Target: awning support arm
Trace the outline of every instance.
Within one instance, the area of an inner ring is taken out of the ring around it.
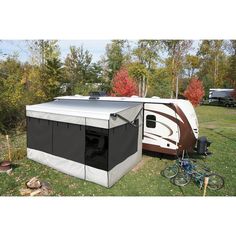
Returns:
[[[139,115],[142,109],[140,109],[140,110],[136,116],[133,121],[130,121],[124,117],[119,114],[115,113],[112,113],[111,116],[114,117],[118,117],[123,120],[135,127],[136,127],[138,126],[134,124],[135,121]]]

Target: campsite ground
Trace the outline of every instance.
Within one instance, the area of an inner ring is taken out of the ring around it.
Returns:
[[[175,162],[172,159],[159,156],[151,157],[144,154],[142,162],[115,184],[112,188],[108,189],[98,185],[69,176],[25,158],[19,160],[14,160],[14,171],[9,175],[5,173],[0,173],[0,196],[16,196],[20,195],[20,189],[25,187],[25,182],[36,175],[41,180],[48,182],[52,188],[52,195],[57,196],[149,196],[200,196],[204,193],[192,182],[187,186],[181,188],[173,185],[169,180],[163,177],[160,173],[166,166]],[[200,134],[208,137],[212,142],[210,149],[214,154],[210,157],[203,160],[206,164],[210,166],[212,170],[224,176],[225,180],[225,187],[218,191],[207,191],[207,195],[212,196],[236,196],[236,108],[231,108],[204,106],[201,106],[196,109],[200,126]],[[20,147],[15,155],[15,159],[20,155],[25,154],[26,137],[24,133],[15,137],[12,141],[14,145]],[[0,136],[0,150],[4,142],[4,136]],[[3,152],[0,151],[0,161],[3,157]]]

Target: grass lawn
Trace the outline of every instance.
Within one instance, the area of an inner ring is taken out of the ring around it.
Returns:
[[[163,177],[160,173],[166,166],[174,163],[174,160],[159,157],[161,156],[152,157],[143,154],[143,159],[141,163],[126,175],[110,189],[85,181],[69,176],[25,158],[14,161],[15,167],[11,175],[4,173],[0,173],[0,196],[13,196],[20,195],[19,190],[24,187],[26,181],[35,176],[42,180],[49,182],[53,190],[52,195],[57,196],[148,196],[200,196],[204,193],[193,183],[181,188],[173,185],[169,180]],[[212,143],[210,149],[214,154],[203,161],[214,171],[225,177],[225,187],[218,191],[213,191],[207,190],[207,196],[236,196],[236,109],[220,107],[201,106],[196,109],[200,126],[200,135],[207,136]],[[25,147],[25,134],[15,138],[12,142],[17,143]],[[3,143],[3,136],[0,136],[0,144]],[[4,157],[0,150],[0,160]]]

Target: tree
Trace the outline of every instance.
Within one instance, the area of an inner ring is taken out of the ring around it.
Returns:
[[[108,89],[107,81],[104,79],[103,68],[100,61],[97,63],[92,62],[92,54],[88,50],[84,50],[83,46],[77,48],[73,46],[74,47],[70,47],[70,52],[67,56],[65,60],[65,76],[67,79],[67,83],[69,83],[69,94],[77,94],[88,95],[91,91],[98,90],[103,90],[107,91]]]
[[[137,95],[138,91],[137,85],[134,80],[134,79],[129,76],[127,69],[123,68],[121,68],[116,74],[112,82],[112,91],[111,95],[114,96],[128,96]]]
[[[57,40],[33,40],[29,42],[29,48],[32,54],[31,59],[32,63],[34,66],[34,75],[30,78],[32,79],[34,78],[40,81],[31,81],[31,89],[33,85],[37,85],[38,88],[40,88],[40,95],[43,101],[51,100],[56,96],[60,96],[60,88],[62,84],[63,80],[62,73],[62,64],[60,60],[60,52]],[[39,73],[39,76],[35,76],[35,75]]]
[[[187,74],[188,78],[194,77],[192,76],[196,75],[196,71],[198,70],[200,65],[200,61],[198,56],[194,55],[187,54],[185,60],[185,67],[184,65],[186,72],[187,70]]]
[[[89,52],[88,50],[83,50],[83,46],[76,48],[75,46],[71,46],[73,47],[70,47],[70,52],[67,56],[65,60],[65,70],[66,76],[70,85],[70,93],[72,94],[79,93],[83,93],[84,92],[80,89],[86,84],[84,83],[89,82],[90,78],[90,72],[92,60],[92,56]]]
[[[151,76],[151,80],[150,78],[149,81],[148,87],[149,85],[148,93],[147,93],[149,97],[156,96],[163,98],[169,98],[170,93],[171,89],[171,76],[167,67],[160,67],[153,72]]]
[[[106,58],[108,74],[109,79],[112,79],[117,71],[128,61],[129,61],[130,56],[127,53],[126,49],[129,48],[128,41],[124,40],[112,40],[112,42],[106,46]]]
[[[195,106],[197,106],[200,102],[205,94],[204,89],[202,82],[202,81],[195,77],[191,79],[189,84],[187,88],[184,93],[184,96]]]
[[[44,80],[42,80],[42,88],[45,94],[47,99],[50,100],[54,98],[55,97],[60,95],[61,87],[61,86],[64,81],[63,82],[62,69],[62,64],[59,58],[54,58],[50,59],[47,59],[45,64],[45,68],[43,72],[41,73],[45,73],[43,75]]]
[[[24,71],[22,79],[22,84],[26,87],[27,93],[25,94],[27,97],[27,104],[31,104],[40,103],[44,101],[47,101],[47,98],[45,93],[44,88],[41,77],[42,75],[42,71],[40,67],[35,65],[27,64],[25,64],[24,67]]]
[[[159,51],[160,53],[160,42],[156,40],[139,40],[137,44],[137,47],[133,50],[133,54],[137,60],[136,62],[132,63],[129,67],[129,72],[137,81],[139,85],[139,96],[144,97],[145,97],[148,91],[149,86],[147,85],[151,82],[149,81],[151,78],[153,73],[157,67],[157,64],[160,60]]]
[[[230,54],[231,54],[229,60],[229,65],[228,74],[229,82],[230,82],[229,86],[236,87],[236,40],[231,40],[230,43],[231,43],[231,47]]]
[[[146,67],[149,72],[153,69],[155,69],[157,64],[160,60],[160,56],[159,55],[161,47],[160,45],[160,41],[156,40],[139,40],[137,44],[137,48],[134,49],[133,53],[134,55],[137,59],[139,63],[144,65]]]
[[[162,40],[162,42],[163,48],[167,51],[168,55],[168,60],[165,61],[169,64],[167,65],[170,69],[171,73],[171,82],[172,86],[171,93],[171,97],[172,99],[175,92],[175,97],[178,98],[178,85],[179,79],[181,76],[183,72],[184,60],[187,53],[192,44],[192,40]]]
[[[8,129],[13,128],[24,118],[25,105],[26,101],[25,89],[21,81],[23,72],[21,62],[15,57],[7,57],[7,59],[0,64],[0,130],[3,131]]]
[[[138,85],[138,96],[142,97],[146,97],[147,92],[148,88],[147,84],[150,77],[150,74],[146,68],[145,65],[138,62],[134,62],[127,65],[127,66],[129,74],[132,78],[134,78]]]
[[[52,60],[55,58],[59,58],[60,54],[60,52],[57,40],[31,40],[33,41],[29,41],[29,49],[31,52],[31,60],[32,64],[41,65],[41,66],[45,65],[46,61],[48,60]]]
[[[200,59],[200,66],[199,71],[197,74],[199,78],[203,81],[203,84],[206,90],[206,94],[208,97],[208,92],[210,88],[216,88],[227,87],[227,82],[226,77],[227,79],[228,65],[228,59],[226,55],[224,50],[225,46],[225,42],[222,40],[203,40],[197,53]]]

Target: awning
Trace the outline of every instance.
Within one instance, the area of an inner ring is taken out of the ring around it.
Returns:
[[[43,119],[75,124],[92,126],[97,127],[109,129],[126,123],[131,122],[136,118],[142,109],[143,105],[142,103],[130,102],[107,101],[85,100],[55,100],[55,101],[39,104],[26,106],[26,116],[30,117]]]

